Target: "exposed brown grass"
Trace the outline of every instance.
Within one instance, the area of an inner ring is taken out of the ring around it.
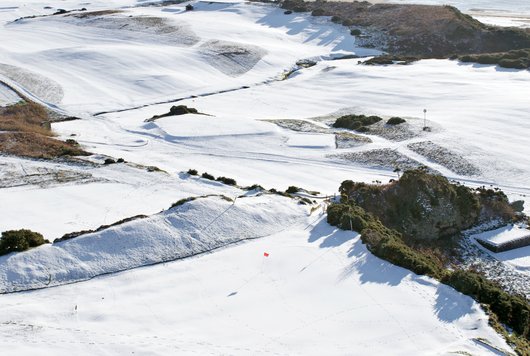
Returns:
[[[124,12],[120,10],[101,10],[99,11],[94,11],[88,12],[76,13],[65,15],[68,16],[72,16],[78,18],[87,18],[94,17],[111,15],[119,13],[120,13]]]
[[[84,151],[75,144],[68,143],[52,138],[53,134],[50,127],[50,116],[48,111],[43,107],[36,103],[29,101],[24,101],[19,103],[5,107],[0,107],[0,154],[5,154],[35,158],[42,158],[49,159],[66,156],[70,156],[87,155],[88,153]]]
[[[25,157],[49,159],[66,156],[75,156],[85,155],[89,154],[75,145],[68,144],[62,141],[34,132],[5,132],[0,134],[0,153]]]
[[[43,107],[35,103],[26,101],[5,107],[0,107],[0,131],[32,132],[50,136],[52,134],[48,124],[49,120],[49,114]]]

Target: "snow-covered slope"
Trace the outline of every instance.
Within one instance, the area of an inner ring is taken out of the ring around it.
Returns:
[[[200,198],[147,218],[139,219],[72,239],[42,246],[23,253],[15,253],[0,257],[0,293],[47,287],[89,279],[95,276],[152,264],[191,256],[218,248],[238,241],[266,236],[281,231],[298,222],[305,216],[305,209],[289,198],[273,195],[261,195],[236,198],[234,202],[228,198],[218,197]]]
[[[97,278],[86,282],[28,293],[1,295],[2,311],[0,318],[0,346],[15,355],[32,355],[37,348],[40,354],[66,355],[121,354],[177,355],[210,354],[259,355],[264,354],[297,355],[364,355],[373,354],[398,355],[499,354],[477,339],[484,339],[497,347],[508,350],[508,345],[488,326],[487,317],[471,299],[428,278],[418,276],[376,258],[367,251],[355,233],[338,231],[326,224],[322,217],[310,216],[305,221],[277,234],[197,257]]]
[[[355,47],[355,39],[343,26],[331,24],[325,19],[313,18],[297,14],[284,15],[282,10],[275,7],[234,3],[197,2],[194,11],[185,11],[184,4],[166,7],[143,7],[122,9],[118,12],[90,14],[79,13],[22,20],[5,24],[0,34],[0,62],[14,67],[0,67],[0,74],[41,100],[80,115],[134,106],[234,88],[271,79],[290,69],[299,58],[327,56],[331,53],[353,53],[364,55],[379,52]],[[35,91],[36,83],[20,80],[22,70],[30,78],[40,77],[39,83],[57,84],[63,91],[52,98],[44,98]]]

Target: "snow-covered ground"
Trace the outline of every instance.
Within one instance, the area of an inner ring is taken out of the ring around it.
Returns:
[[[11,89],[0,83],[0,107],[5,106],[16,103],[20,100],[20,97],[13,91]]]
[[[191,256],[206,252],[244,240],[267,236],[286,229],[302,220],[305,216],[305,210],[292,199],[275,195],[243,196],[232,200],[228,197],[216,196],[199,198],[150,217],[140,218],[96,232],[30,250],[26,253],[12,254],[0,257],[0,293],[42,288],[86,280],[96,276]]]
[[[30,227],[52,241],[71,231],[90,229],[132,216],[156,214],[181,198],[213,194],[236,198],[246,191],[182,173],[190,169],[236,179],[241,186],[256,184],[285,191],[290,184],[333,196],[342,180],[384,181],[395,178],[393,163],[361,165],[339,155],[391,151],[470,185],[499,185],[512,198],[525,199],[530,210],[529,119],[530,72],[436,60],[421,61],[408,66],[363,66],[355,59],[331,59],[344,54],[371,55],[378,51],[359,48],[346,28],[305,14],[288,14],[270,5],[241,3],[194,3],[195,11],[184,11],[185,3],[163,7],[130,7],[145,1],[4,1],[0,7],[0,79],[53,110],[82,119],[52,125],[60,139],[73,138],[94,155],[90,160],[101,163],[106,156],[123,157],[128,163],[101,165],[42,161],[0,156],[0,231]],[[235,204],[213,197],[188,204],[201,207],[199,214],[174,223],[171,211],[66,242],[0,258],[3,290],[54,285],[187,255],[246,238],[268,236],[196,258],[133,270],[76,284],[32,292],[1,296],[0,345],[16,354],[33,354],[36,348],[44,354],[123,354],[133,352],[145,354],[256,354],[346,354],[357,353],[444,354],[460,351],[481,355],[493,351],[472,338],[485,338],[498,347],[509,348],[488,325],[486,316],[474,302],[451,289],[381,261],[367,252],[356,235],[331,229],[321,218],[305,217],[305,209],[277,196],[262,204],[255,198],[237,199]],[[364,134],[363,144],[337,149],[335,133],[327,126],[342,112],[405,117],[407,131],[403,136]],[[121,9],[93,16],[47,16],[13,22],[16,18],[84,7],[90,10]],[[204,241],[192,223],[209,214],[223,217],[214,223],[216,239]],[[150,122],[144,121],[181,103],[207,114],[166,117]],[[279,119],[306,120],[318,128],[314,133],[285,129],[270,121]],[[411,150],[407,145],[426,142],[450,156],[440,160]],[[478,171],[473,176],[454,173],[446,162],[461,158]],[[297,61],[308,57],[320,63],[281,80]],[[424,107],[431,132],[422,132]],[[238,214],[219,215],[225,207]],[[131,259],[123,256],[136,248]],[[526,259],[530,251],[519,249]]]
[[[17,355],[32,355],[37,348],[40,354],[68,355],[119,354],[181,355],[196,354],[276,354],[303,355],[394,354],[398,355],[469,353],[475,355],[496,353],[475,338],[483,338],[498,348],[509,350],[508,346],[488,325],[486,316],[472,300],[428,278],[418,276],[376,258],[368,252],[354,233],[334,230],[318,216],[311,216],[304,222],[277,234],[202,256],[98,278],[88,282],[27,293],[1,296],[2,312],[0,319],[0,347]]]
[[[494,246],[513,241],[530,236],[530,231],[527,225],[514,224],[470,236],[475,239],[484,241]],[[508,251],[496,253],[494,253],[480,246],[481,248],[489,253],[498,260],[502,261],[514,267],[517,271],[528,274],[530,275],[530,246],[523,247]]]

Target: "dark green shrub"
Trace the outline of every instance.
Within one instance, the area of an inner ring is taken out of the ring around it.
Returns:
[[[221,182],[227,185],[231,185],[233,186],[237,185],[237,181],[231,178],[223,177],[218,177],[216,180]]]
[[[343,22],[343,19],[341,17],[337,16],[332,16],[331,20],[334,24],[335,23],[339,24]]]
[[[264,189],[261,185],[257,184],[254,184],[251,186],[243,188],[248,191],[257,190],[264,190]]]
[[[0,239],[0,255],[4,255],[13,252],[19,252],[27,250],[33,247],[39,246],[43,244],[49,243],[40,233],[34,232],[30,230],[24,229],[19,230],[12,230],[3,232]]]
[[[357,131],[361,133],[365,133],[370,131],[370,129],[369,128],[365,126],[363,126],[359,127],[356,131]]]
[[[338,128],[344,128],[352,130],[356,130],[358,131],[361,127],[365,126],[369,126],[382,120],[383,119],[377,116],[353,115],[345,115],[337,119],[333,125],[333,127]]]
[[[198,112],[196,109],[187,107],[188,106],[183,105],[179,105],[177,106],[172,106],[170,109],[168,117],[169,116],[181,115],[188,114],[197,114]]]
[[[285,192],[289,194],[293,194],[299,192],[301,189],[295,186],[289,186]]]
[[[191,11],[195,9],[194,8],[193,5],[189,4],[188,3],[185,7],[186,12],[187,11]]]
[[[503,59],[498,62],[500,66],[505,68],[520,69],[525,69],[529,67],[526,63],[519,59]]]
[[[116,164],[115,163],[117,162],[114,159],[110,158],[106,158],[104,161],[104,165]]]
[[[79,144],[76,140],[72,139],[67,139],[65,142],[66,144],[74,146],[79,146]]]
[[[316,8],[318,9],[313,10],[311,14],[313,16],[326,16],[326,12],[322,9],[320,8]]]
[[[344,26],[348,26],[348,27],[353,25],[353,21],[349,19],[344,19],[346,20],[342,21],[342,25]]]
[[[391,117],[387,122],[388,125],[398,125],[407,121],[399,117]]]
[[[354,36],[360,36],[362,34],[361,30],[357,29],[352,29],[350,32],[351,35]]]
[[[119,163],[126,163],[126,161],[122,158],[118,158],[116,162]]]
[[[202,178],[210,180],[215,180],[215,177],[212,175],[206,172],[204,172],[201,176]]]
[[[187,173],[190,175],[195,176],[199,175],[198,174],[198,171],[194,169],[189,169]]]
[[[195,197],[187,197],[189,198],[184,198],[179,200],[171,205],[169,209],[171,209],[182,205],[188,202],[192,201],[196,199]]]

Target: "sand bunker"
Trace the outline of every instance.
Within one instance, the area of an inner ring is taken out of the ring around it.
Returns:
[[[252,69],[265,55],[267,53],[265,49],[254,45],[217,40],[209,40],[200,46],[200,51],[208,63],[215,68],[228,76],[235,77],[242,75]]]

